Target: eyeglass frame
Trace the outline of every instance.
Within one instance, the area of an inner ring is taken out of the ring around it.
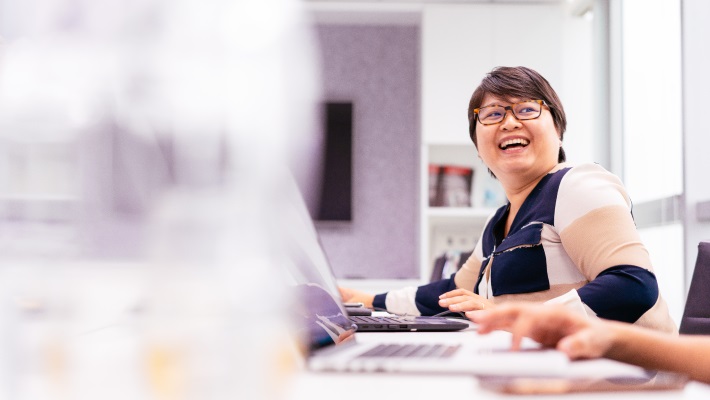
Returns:
[[[530,99],[528,100],[520,101],[507,106],[497,105],[493,105],[482,107],[476,108],[473,110],[475,118],[478,122],[485,126],[489,126],[499,124],[505,120],[505,115],[507,112],[509,110],[516,120],[523,121],[532,120],[536,119],[540,117],[542,113],[542,108],[541,106],[539,114],[532,118],[524,118],[522,119],[517,116],[513,108],[513,106],[524,103],[531,102],[535,102],[542,106],[546,106],[549,110],[550,106],[544,100],[538,99]],[[503,116],[500,121],[495,122],[491,123],[485,123],[481,121],[480,116],[480,110],[485,108],[489,108],[492,107],[502,107],[505,112]]]

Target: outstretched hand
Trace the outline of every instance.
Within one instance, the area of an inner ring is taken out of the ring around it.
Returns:
[[[341,287],[338,287],[340,294],[344,303],[363,303],[365,307],[369,308],[373,308],[374,295],[361,291],[353,289]]]
[[[526,303],[509,303],[487,310],[467,312],[466,316],[478,324],[478,332],[482,334],[488,333],[494,330],[506,330],[512,332],[512,350],[519,350],[522,337],[528,337],[532,339],[546,347],[553,347],[567,354],[570,359],[579,359],[596,358],[604,356],[612,346],[613,342],[612,334],[600,320],[593,320],[577,314],[562,306]]]
[[[443,294],[439,298],[439,305],[442,307],[447,308],[451,311],[458,312],[481,310],[493,307],[493,303],[483,297],[465,289],[456,289]]]

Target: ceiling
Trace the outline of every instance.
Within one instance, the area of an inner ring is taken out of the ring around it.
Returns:
[[[428,5],[461,4],[518,4],[522,5],[545,4],[578,3],[587,2],[592,0],[305,0],[306,7],[311,13],[316,23],[323,24],[376,24],[399,25],[418,25],[421,20],[421,12],[424,6]]]
[[[529,4],[558,3],[572,0],[304,0],[308,3],[324,3],[328,4],[339,3],[377,4],[448,4],[471,3],[506,3]]]

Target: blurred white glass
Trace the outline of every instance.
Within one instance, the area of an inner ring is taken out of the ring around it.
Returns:
[[[311,206],[316,196],[321,143],[314,118],[319,94],[313,45],[297,1],[160,0],[31,0],[20,2],[0,1],[0,34],[3,38],[0,74],[0,333],[4,356],[0,362],[0,397],[18,399],[156,399],[278,398],[295,366],[288,297],[280,266],[289,261],[288,203],[293,192],[285,190],[294,175]]]

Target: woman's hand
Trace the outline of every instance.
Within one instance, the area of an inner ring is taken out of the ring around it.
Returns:
[[[570,359],[578,359],[597,358],[605,355],[614,343],[614,334],[612,329],[601,321],[587,318],[575,313],[564,306],[526,303],[509,303],[497,306],[495,309],[469,312],[465,313],[467,317],[478,324],[478,332],[482,334],[488,333],[494,330],[506,330],[512,332],[512,350],[519,350],[522,337],[528,337],[545,346],[555,348],[567,354]]]
[[[339,291],[341,296],[344,303],[363,303],[365,307],[369,308],[373,308],[374,295],[361,291],[349,288],[339,287]]]
[[[458,312],[472,311],[485,309],[493,307],[495,305],[488,300],[468,290],[462,289],[455,289],[455,290],[442,294],[439,298],[439,305],[442,307],[447,308],[451,311]]]

